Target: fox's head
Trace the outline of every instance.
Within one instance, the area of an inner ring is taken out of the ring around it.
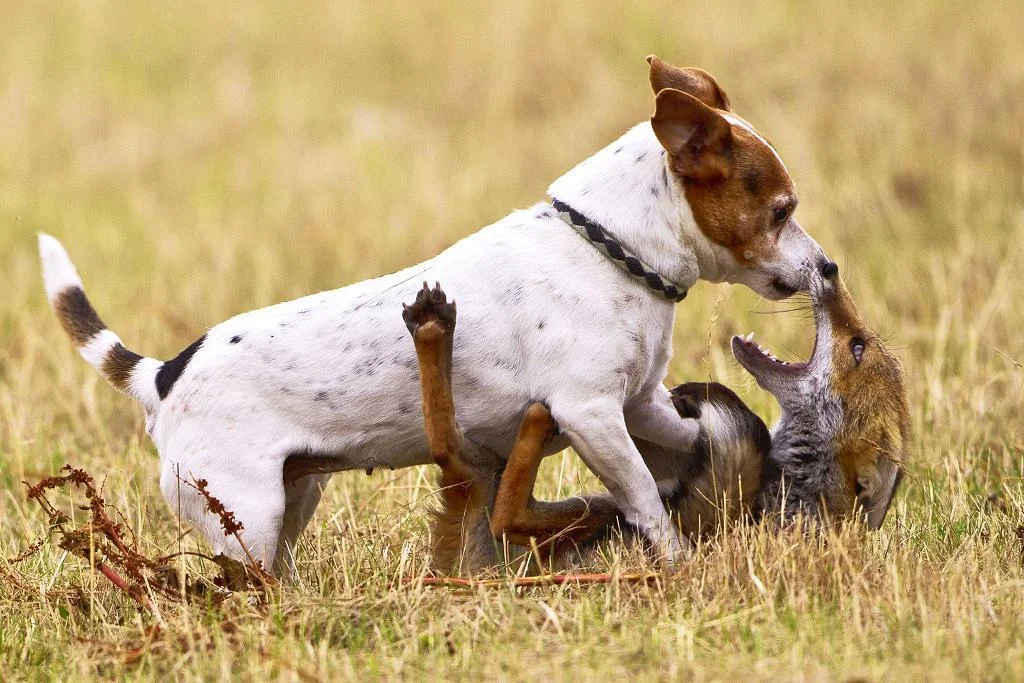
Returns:
[[[815,345],[809,362],[787,364],[748,339],[733,337],[733,355],[754,377],[760,386],[774,395],[782,408],[782,417],[772,433],[771,454],[767,463],[760,502],[767,514],[778,510],[788,518],[800,511],[815,516],[844,517],[853,512],[863,515],[869,528],[877,529],[882,523],[902,477],[904,456],[909,434],[909,409],[902,366],[876,333],[862,320],[833,262],[820,268],[820,277],[812,278],[811,293],[816,329]]]

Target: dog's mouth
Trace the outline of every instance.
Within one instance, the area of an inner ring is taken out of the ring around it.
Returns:
[[[779,277],[775,277],[771,282],[770,285],[773,291],[778,295],[777,299],[785,299],[790,297],[800,291],[800,288],[789,283]]]

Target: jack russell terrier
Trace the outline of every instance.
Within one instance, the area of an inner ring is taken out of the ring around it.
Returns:
[[[656,114],[556,180],[548,189],[553,201],[514,212],[422,263],[392,274],[239,315],[216,326],[173,359],[165,362],[129,351],[90,306],[74,266],[56,238],[39,235],[46,292],[60,322],[82,354],[112,385],[136,399],[145,411],[146,428],[161,456],[160,489],[175,512],[200,530],[216,551],[238,560],[253,558],[278,572],[289,570],[297,537],[311,517],[330,473],[349,469],[394,468],[431,463],[419,401],[417,359],[393,310],[413,297],[424,280],[441,281],[466,310],[454,356],[453,386],[462,399],[457,416],[466,440],[461,456],[481,467],[500,465],[514,443],[522,407],[541,400],[563,431],[545,447],[552,454],[571,444],[611,493],[626,519],[651,541],[671,565],[686,549],[663,505],[652,471],[659,463],[644,460],[632,437],[675,449],[685,448],[698,438],[698,421],[680,418],[663,383],[670,354],[676,304],[697,281],[743,283],[766,298],[781,299],[808,288],[810,274],[828,259],[793,216],[798,197],[780,154],[749,123],[731,112],[728,98],[711,75],[699,69],[675,67],[649,56]],[[200,480],[244,525],[241,542],[225,534],[203,495],[185,483]]]

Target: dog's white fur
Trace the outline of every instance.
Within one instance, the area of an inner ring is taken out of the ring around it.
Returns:
[[[290,565],[290,551],[317,504],[326,475],[310,475],[285,488],[281,468],[290,454],[305,453],[326,458],[331,470],[379,467],[394,468],[431,462],[424,436],[415,353],[400,315],[401,303],[411,301],[424,281],[439,281],[460,306],[453,374],[460,415],[467,439],[482,453],[501,458],[510,451],[522,410],[533,401],[545,401],[570,443],[611,492],[628,517],[672,558],[682,550],[651,475],[630,435],[677,449],[690,446],[697,434],[696,423],[679,418],[663,385],[670,353],[675,307],[631,278],[559,218],[548,204],[516,212],[455,244],[435,258],[393,274],[235,316],[211,329],[170,393],[161,402],[153,386],[160,361],[143,359],[130,379],[129,391],[146,409],[147,429],[161,454],[161,490],[176,513],[199,528],[217,552],[244,559],[244,549],[223,531],[199,494],[182,480],[207,479],[210,491],[244,524],[243,540],[255,558],[280,570]],[[743,269],[726,249],[712,243],[701,232],[649,123],[642,123],[553,183],[549,192],[605,228],[663,275],[689,288],[698,280],[745,282],[764,295],[778,298],[773,279],[800,287],[810,264],[824,258],[819,246],[793,221],[784,228],[774,262]],[[43,235],[40,244],[50,298],[81,281],[59,242]],[[107,330],[87,345],[86,359],[96,366],[118,338]],[[566,446],[565,438],[552,444],[552,452]]]

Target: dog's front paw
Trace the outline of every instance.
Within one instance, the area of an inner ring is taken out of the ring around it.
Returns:
[[[451,333],[455,326],[456,320],[456,305],[454,301],[448,302],[446,296],[438,282],[432,290],[425,281],[423,287],[418,293],[413,304],[403,305],[403,318],[411,334],[416,337],[421,333],[429,332],[433,335],[440,336]]]

